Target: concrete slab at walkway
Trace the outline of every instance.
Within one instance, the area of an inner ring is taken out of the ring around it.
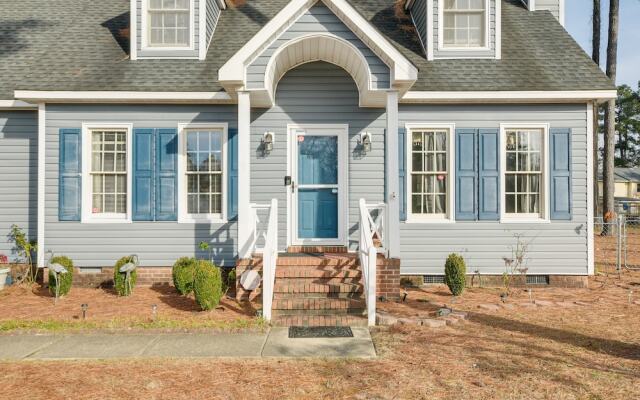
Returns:
[[[263,357],[300,357],[343,358],[375,358],[376,354],[368,328],[360,328],[352,327],[354,338],[302,338],[290,339],[288,336],[288,328],[273,328],[270,333],[262,353]]]
[[[22,359],[52,344],[59,339],[54,336],[48,335],[0,335],[0,360]]]
[[[115,359],[172,358],[215,358],[219,357],[240,358],[255,358],[266,357],[375,358],[376,354],[368,328],[353,328],[354,338],[332,338],[288,339],[288,328],[274,328],[264,333],[244,333],[240,334],[210,333],[187,334],[183,333],[151,334],[86,334],[64,335],[0,335],[0,360],[70,360]]]
[[[223,357],[260,357],[263,345],[265,341],[265,334],[256,333],[258,334],[226,334],[204,335],[180,334],[162,335],[142,353],[142,357],[166,357],[170,358],[175,357],[198,358]]]

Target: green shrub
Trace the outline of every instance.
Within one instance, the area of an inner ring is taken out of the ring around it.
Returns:
[[[172,271],[173,283],[178,292],[182,295],[187,295],[193,292],[193,288],[197,261],[195,258],[184,257],[177,260],[173,266]]]
[[[50,260],[50,264],[54,264],[56,263],[62,265],[67,271],[67,273],[58,275],[58,283],[59,288],[58,296],[63,296],[69,293],[71,289],[72,285],[74,268],[73,263],[71,259],[65,256],[55,256]],[[54,272],[50,269],[49,272],[49,290],[52,296],[56,296],[56,280]]]
[[[136,284],[137,280],[137,270],[132,271],[130,275],[130,286],[126,281],[126,273],[120,273],[119,271],[122,266],[135,260],[132,256],[125,256],[117,261],[114,267],[114,286],[116,293],[120,296],[128,296],[132,294],[132,291]]]
[[[445,264],[445,282],[454,296],[460,296],[464,290],[466,283],[466,265],[463,257],[457,254],[450,254]]]
[[[197,264],[193,289],[195,294],[196,301],[203,310],[211,310],[218,306],[219,303],[223,294],[222,287],[222,280],[220,268],[219,268],[209,261],[203,260],[199,260]]]
[[[236,276],[236,272],[235,268],[233,268],[228,271],[225,288],[224,289],[224,293],[227,293],[230,288],[234,288],[235,290],[237,277]]]

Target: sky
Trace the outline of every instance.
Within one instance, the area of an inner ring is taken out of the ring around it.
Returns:
[[[620,0],[620,24],[618,52],[617,84],[626,84],[637,90],[640,76],[640,0]],[[592,0],[565,0],[566,28],[580,44],[588,54],[592,54],[591,38],[592,20]],[[601,40],[602,44],[601,55],[601,67],[604,71],[606,64],[606,50],[607,44],[608,0],[601,0],[602,8],[602,29]]]

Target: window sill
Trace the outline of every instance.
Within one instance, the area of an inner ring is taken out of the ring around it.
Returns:
[[[534,218],[515,218],[517,217],[511,218],[506,218],[502,217],[500,220],[501,225],[502,224],[546,224],[550,223],[550,219]]]
[[[445,219],[433,219],[414,217],[408,217],[404,222],[408,224],[452,224],[456,222],[455,220],[447,218]]]
[[[131,224],[132,220],[129,218],[118,219],[114,218],[110,219],[104,218],[89,218],[87,219],[83,219],[80,223],[87,224]]]
[[[198,217],[182,216],[178,218],[178,223],[183,224],[225,224],[229,222],[228,220],[218,216],[217,217],[213,216],[209,217]]]

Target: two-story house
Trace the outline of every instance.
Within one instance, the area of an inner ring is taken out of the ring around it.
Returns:
[[[3,238],[14,222],[39,241],[38,264],[45,267],[47,250],[71,257],[81,273],[98,273],[124,255],[138,254],[141,274],[154,278],[182,256],[207,256],[198,248],[206,241],[218,265],[263,271],[262,298],[265,316],[279,323],[352,324],[374,320],[378,296],[397,297],[401,275],[436,283],[443,275],[445,258],[454,251],[465,256],[469,273],[500,277],[518,239],[527,244],[526,265],[532,282],[581,286],[594,271],[592,169],[594,105],[615,97],[615,87],[564,29],[564,0],[52,0],[0,1],[0,233]],[[0,239],[0,252],[11,253],[10,244]]]

